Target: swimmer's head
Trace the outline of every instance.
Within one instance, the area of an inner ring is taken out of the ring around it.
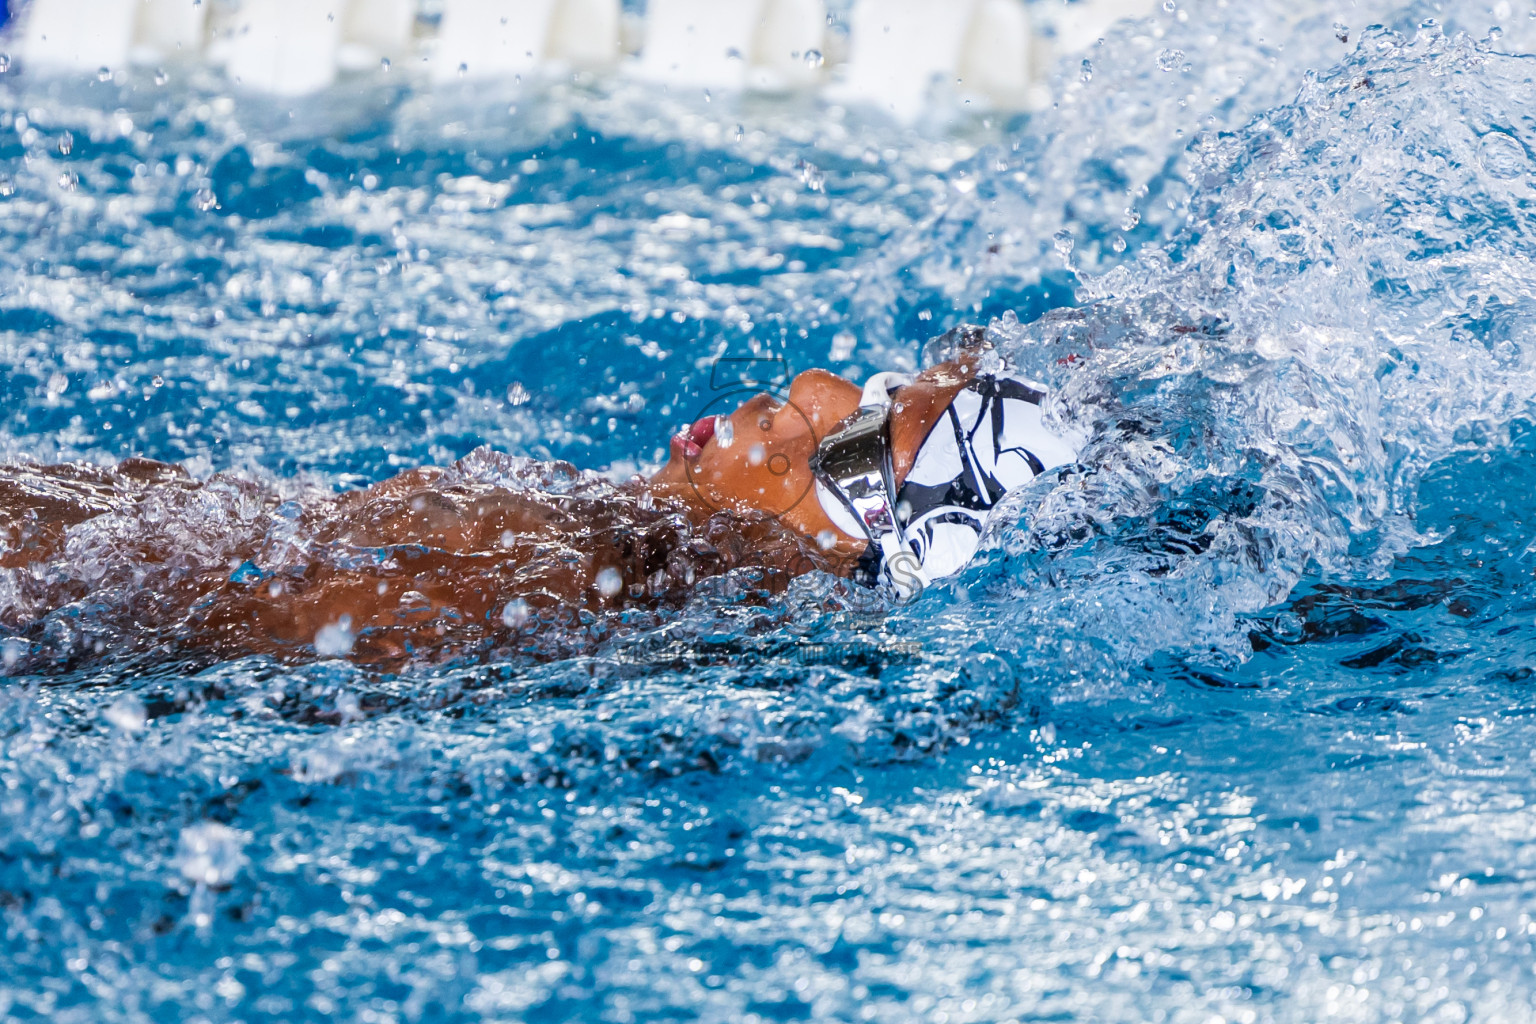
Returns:
[[[727,415],[705,417],[672,438],[669,461],[650,479],[653,487],[699,503],[712,510],[760,510],[776,516],[781,522],[826,547],[855,555],[865,545],[837,529],[818,501],[809,462],[822,438],[858,408],[862,388],[828,371],[812,369],[796,376],[786,396],[758,394]]]

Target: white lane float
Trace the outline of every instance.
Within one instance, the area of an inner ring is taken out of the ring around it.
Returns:
[[[97,72],[101,68],[116,70],[127,64],[140,0],[36,0],[25,9],[19,26],[22,53],[28,63],[45,70],[58,72],[75,71]]]
[[[648,0],[643,47],[634,70],[641,76],[671,85],[724,90],[746,88],[774,91],[812,86],[823,80],[827,37],[827,10],[823,0]]]
[[[207,40],[207,16],[209,8],[206,3],[190,3],[185,0],[138,0],[130,57],[134,63],[146,65],[197,59],[202,56]]]
[[[322,89],[334,82],[338,71],[342,23],[324,0],[243,0],[224,40],[226,70],[233,80],[246,89],[288,96],[305,95]]]
[[[420,0],[23,0],[5,34],[16,41],[25,66],[63,74],[196,59],[222,65],[243,89],[294,97],[332,85],[341,71],[377,68],[382,61],[426,70],[432,81],[524,78],[582,72],[626,74],[671,88],[774,91],[822,89],[837,102],[873,105],[905,120],[957,100],[982,109],[1021,109],[1040,99],[1043,74],[1059,57],[1087,48],[1122,18],[1152,15],[1157,0],[853,0],[845,33],[831,28],[826,0],[646,0],[644,17],[624,13],[623,0],[435,0],[430,18]]]
[[[342,37],[338,55],[338,66],[351,70],[362,70],[376,67],[383,61],[398,62],[409,58],[414,50],[414,29],[417,19],[417,0],[352,0],[347,6],[341,29]]]

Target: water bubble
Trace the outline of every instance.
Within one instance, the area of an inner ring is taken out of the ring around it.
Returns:
[[[1492,131],[1483,137],[1479,154],[1482,165],[1494,178],[1509,179],[1521,177],[1528,170],[1528,156],[1525,149],[1519,141],[1509,134],[1499,131]]]
[[[519,629],[529,620],[530,610],[527,601],[520,598],[508,602],[502,612],[502,621],[508,628]]]
[[[338,778],[347,768],[347,761],[337,750],[324,747],[303,750],[295,760],[293,768],[293,778],[299,782],[311,784],[326,784]]]
[[[135,694],[125,694],[104,709],[102,715],[115,728],[125,733],[136,734],[144,730],[147,724],[147,710],[143,702]]]
[[[514,407],[526,404],[530,399],[530,394],[524,386],[519,382],[515,382],[507,388],[507,402]]]
[[[717,417],[715,437],[717,443],[720,448],[730,448],[734,442],[734,425],[728,417]]]
[[[1168,48],[1161,51],[1157,60],[1157,67],[1164,72],[1173,72],[1179,70],[1184,64],[1186,56],[1183,50],[1172,48]]]
[[[355,645],[355,636],[352,631],[352,618],[348,615],[341,615],[338,620],[323,627],[316,633],[314,644],[316,652],[320,657],[342,657],[349,653]]]
[[[174,864],[185,878],[200,886],[219,886],[231,883],[248,861],[243,852],[245,836],[236,830],[218,822],[207,821],[190,826],[181,832]]]
[[[596,585],[603,597],[611,599],[617,596],[623,590],[623,578],[621,572],[615,567],[606,567],[597,574]]]
[[[809,67],[816,68],[822,67],[824,63],[824,55],[820,50],[814,49],[810,49],[805,52],[804,57],[805,64]]]

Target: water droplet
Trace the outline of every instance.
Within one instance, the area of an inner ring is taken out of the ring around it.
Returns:
[[[527,622],[530,616],[530,609],[526,600],[519,598],[507,603],[502,612],[502,620],[505,626],[511,629],[519,629]]]
[[[1333,25],[1335,35],[1339,42],[1347,44],[1350,38],[1350,28],[1346,25],[1336,21]]]
[[[66,131],[60,137],[57,143],[57,149],[60,154],[66,156],[70,155],[73,149],[74,139],[71,133]]]
[[[97,77],[98,81],[103,82],[107,82],[111,80],[113,76],[111,69],[105,66],[98,68]]]
[[[209,821],[190,826],[181,832],[174,863],[184,877],[198,885],[213,886],[228,884],[236,877],[248,860],[243,853],[244,837],[240,832],[221,823]]]
[[[163,387],[165,383],[163,376],[157,374],[153,377],[151,382],[153,387],[158,388]]]
[[[530,394],[520,382],[515,382],[508,387],[507,394],[507,399],[508,403],[515,407],[526,404],[530,399]]]
[[[756,467],[761,465],[766,459],[766,452],[764,446],[760,444],[752,444],[748,450],[748,459],[749,465]]]
[[[7,53],[0,53],[0,74],[8,72],[11,66],[11,56]]]
[[[147,712],[144,703],[134,694],[125,694],[104,709],[102,715],[115,728],[126,733],[135,734],[145,730],[147,723]]]
[[[838,538],[836,533],[831,529],[820,531],[817,535],[817,543],[821,550],[826,551],[830,550],[836,546]]]
[[[0,175],[0,197],[9,197],[15,194],[15,190],[14,182],[8,176]]]
[[[460,78],[466,77],[468,71],[468,67],[467,63],[460,63],[457,69],[457,73]]]
[[[804,57],[805,62],[808,67],[817,68],[822,67],[824,63],[824,55],[820,50],[814,49],[806,50]]]
[[[352,621],[350,615],[341,615],[338,620],[323,627],[316,634],[314,644],[317,655],[321,657],[343,657],[352,650],[355,643],[355,637],[352,631]]]
[[[1177,9],[1176,0],[1163,0],[1162,9],[1167,13],[1174,13]]]
[[[856,336],[850,331],[841,331],[834,335],[829,356],[831,361],[836,362],[846,361],[851,357],[856,346],[857,340]]]
[[[57,183],[60,188],[66,191],[75,191],[78,185],[78,175],[73,171],[65,171],[59,175]]]
[[[382,57],[380,63],[381,71],[386,73],[390,71],[392,66],[391,60],[387,57]]]
[[[1064,259],[1069,258],[1075,249],[1075,241],[1070,232],[1064,229],[1054,234],[1053,239],[1055,251]]]
[[[734,425],[728,417],[718,417],[714,436],[718,446],[723,449],[730,448],[734,442]]]
[[[710,90],[706,88],[703,91],[703,96],[706,103],[712,103],[712,95]]]
[[[1157,61],[1158,68],[1164,72],[1173,72],[1179,70],[1184,64],[1186,55],[1182,49],[1167,48],[1160,52]]]
[[[1116,253],[1124,253],[1128,246],[1126,240],[1123,235],[1116,235],[1111,244],[1111,249]]]
[[[623,590],[623,578],[621,572],[615,567],[606,567],[597,574],[596,585],[603,597],[611,599],[617,596]]]
[[[1091,60],[1085,58],[1081,61],[1079,77],[1081,82],[1086,83],[1092,81],[1094,70]]]
[[[157,68],[154,74],[154,84],[157,86],[164,86],[168,81],[169,77],[167,72],[162,68]]]

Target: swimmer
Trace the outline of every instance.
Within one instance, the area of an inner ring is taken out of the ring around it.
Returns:
[[[450,467],[413,470],[360,491],[300,504],[231,477],[196,480],[177,466],[131,458],[114,467],[20,465],[0,469],[0,626],[7,634],[7,663],[25,658],[24,668],[64,667],[95,654],[193,649],[221,657],[342,655],[373,665],[507,647],[554,656],[589,642],[616,623],[681,606],[705,580],[766,597],[806,571],[821,570],[905,600],[960,570],[976,553],[987,514],[1012,490],[1077,458],[1073,444],[1043,420],[1044,388],[1007,371],[973,327],[950,332],[954,357],[916,375],[879,373],[860,386],[822,369],[799,373],[784,396],[758,395],[727,416],[703,418],[672,437],[669,460],[653,476],[617,486],[563,464],[542,464],[481,449]]]

